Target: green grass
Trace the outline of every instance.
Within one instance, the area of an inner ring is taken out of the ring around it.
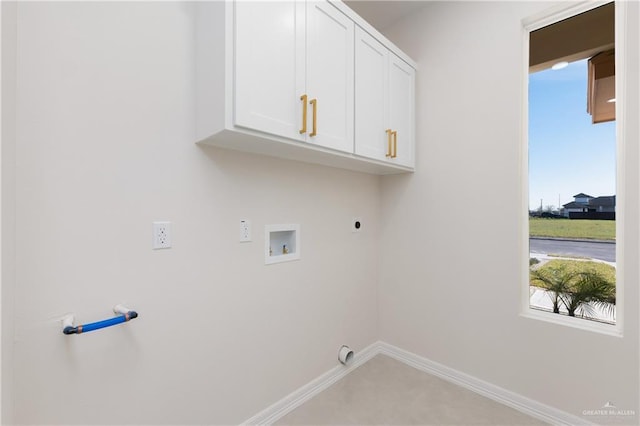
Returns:
[[[565,268],[567,272],[589,272],[597,274],[611,283],[615,284],[616,280],[616,270],[613,266],[603,263],[586,261],[568,260],[554,259],[537,268],[541,270],[544,269],[552,271],[555,270],[559,270]],[[533,282],[532,285],[536,285]]]
[[[615,240],[615,236],[616,222],[605,220],[575,220],[565,219],[529,218],[530,236],[545,237],[570,238],[587,239]]]

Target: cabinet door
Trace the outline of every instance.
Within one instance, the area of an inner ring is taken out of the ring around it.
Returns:
[[[234,125],[289,138],[304,140],[304,136],[299,131],[302,125],[302,117],[300,97],[304,89],[304,51],[304,2],[286,1],[279,2],[249,1],[237,1],[235,5],[235,63]]]
[[[310,102],[315,99],[316,105],[308,104],[308,133],[307,142],[346,152],[353,153],[354,99],[354,23],[336,8],[326,1],[307,1],[307,32],[306,91]],[[316,111],[316,135],[312,136],[314,107]]]
[[[415,160],[414,148],[415,140],[414,130],[415,122],[415,70],[405,62],[399,58],[394,54],[390,53],[389,58],[389,127],[396,132],[395,155],[394,162],[406,166],[413,167]]]
[[[361,28],[356,27],[355,40],[355,154],[384,161],[390,155],[389,140],[386,131],[388,124],[388,49]]]

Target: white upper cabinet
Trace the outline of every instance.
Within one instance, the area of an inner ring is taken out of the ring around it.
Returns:
[[[355,60],[355,84],[356,102],[355,107],[356,111],[355,130],[355,153],[367,157],[380,160],[387,160],[390,149],[386,130],[388,126],[388,91],[389,83],[388,62],[389,52],[387,48],[367,33],[358,27],[356,31]]]
[[[355,153],[362,156],[408,167],[414,167],[415,76],[415,69],[397,56],[381,43],[365,31],[356,27],[355,64]]]
[[[305,57],[304,38],[299,32],[304,30],[304,4],[293,2],[246,2],[242,1],[235,4],[234,34],[235,38],[235,97],[234,101],[235,125],[293,139],[306,139],[299,133],[300,123],[299,105],[296,100],[304,89],[304,61]]]
[[[354,22],[326,1],[311,1],[306,4],[307,11],[306,52],[306,71],[307,81],[305,93],[309,99],[308,119],[311,125],[308,142],[349,153],[353,152],[354,98]]]
[[[347,152],[353,152],[353,78],[354,60],[353,49],[354,23],[328,2],[241,2],[235,4],[235,125]]]
[[[414,168],[415,153],[415,69],[391,52],[389,58],[389,129],[391,130],[393,139],[392,143],[393,147],[393,152],[391,160],[403,165]]]
[[[196,142],[238,150],[378,174],[400,173],[413,170],[413,107],[407,108],[408,99],[413,100],[414,64],[358,16],[341,2],[299,1],[242,1],[198,2],[196,18]],[[356,28],[362,34],[361,26],[378,37],[370,41],[372,51],[357,52],[362,38],[356,39]],[[388,139],[396,149],[392,159],[385,157]],[[397,132],[389,139],[383,129],[381,137],[378,129],[381,125]],[[395,67],[393,57],[400,62]]]

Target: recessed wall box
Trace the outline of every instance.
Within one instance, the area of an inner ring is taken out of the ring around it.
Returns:
[[[270,264],[296,260],[300,259],[300,225],[296,224],[284,224],[280,225],[265,225],[265,264]]]

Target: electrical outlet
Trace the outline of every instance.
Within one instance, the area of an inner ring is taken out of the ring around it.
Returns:
[[[352,219],[352,223],[351,226],[352,232],[356,233],[357,232],[361,232],[362,228],[362,222],[361,218],[356,217]]]
[[[240,242],[250,242],[251,240],[251,222],[248,220],[241,220],[240,223]]]
[[[153,240],[152,245],[153,249],[163,249],[171,247],[171,222],[153,222]]]

